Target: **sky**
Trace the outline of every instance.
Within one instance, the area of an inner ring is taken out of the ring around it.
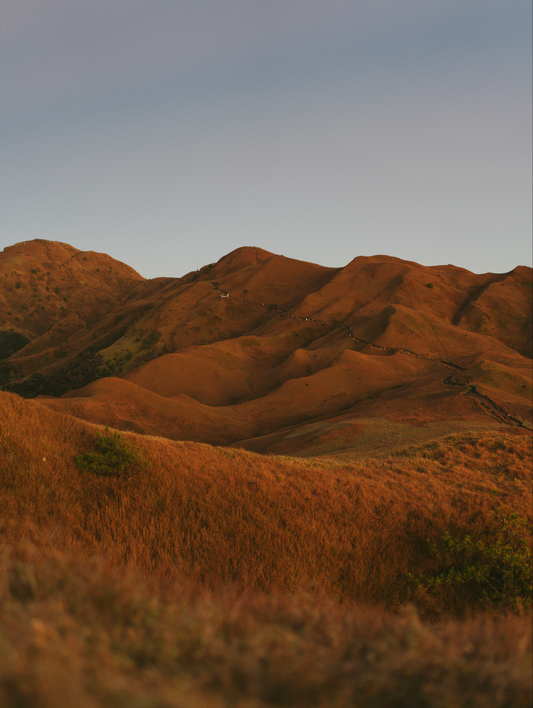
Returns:
[[[528,0],[0,0],[0,248],[36,238],[65,242],[85,251],[104,252],[136,269],[143,277],[180,276],[213,262],[240,246],[257,246],[277,254],[338,268],[358,256],[389,255],[427,265],[453,264],[477,273],[510,271],[517,265],[532,265],[532,5]]]

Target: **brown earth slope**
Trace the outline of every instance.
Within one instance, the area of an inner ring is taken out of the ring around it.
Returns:
[[[530,268],[518,267],[506,274],[475,274],[454,266],[427,267],[388,256],[357,257],[344,268],[328,268],[279,256],[251,247],[240,248],[210,265],[181,278],[146,281],[134,271],[102,254],[84,253],[64,244],[36,241],[7,248],[0,255],[0,343],[17,333],[29,340],[19,351],[4,351],[4,375],[8,389],[27,395],[52,393],[57,397],[37,399],[44,405],[94,422],[172,438],[224,444],[234,443],[257,451],[312,455],[380,453],[414,440],[423,441],[469,427],[524,430],[531,427],[531,355],[532,281]]]

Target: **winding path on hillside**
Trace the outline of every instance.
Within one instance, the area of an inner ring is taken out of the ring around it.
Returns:
[[[339,328],[352,340],[367,347],[375,348],[391,354],[404,353],[417,358],[441,364],[456,371],[465,371],[467,367],[451,360],[425,355],[403,347],[384,347],[356,336],[344,322],[337,323],[310,317],[303,317],[290,314],[276,306],[275,310],[270,304],[249,301],[239,297],[234,300],[256,306],[262,306],[273,309],[279,317],[307,322],[313,322],[329,326],[334,329]],[[475,399],[489,416],[503,424],[521,427],[527,427],[522,420],[511,414],[485,394],[481,393],[476,386],[470,384],[462,378],[451,375],[442,380],[443,385],[466,387],[463,394]],[[223,299],[232,297],[230,292],[220,290],[218,282],[209,280],[210,285]]]

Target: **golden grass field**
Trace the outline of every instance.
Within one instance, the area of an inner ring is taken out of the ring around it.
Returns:
[[[512,615],[489,604],[480,606],[468,584],[436,594],[412,586],[406,575],[430,573],[436,561],[430,545],[448,531],[453,537],[483,536],[489,527],[491,509],[515,512],[527,520],[526,541],[531,549],[531,436],[472,430],[394,452],[391,456],[350,462],[260,455],[243,450],[129,434],[123,436],[137,447],[143,460],[128,477],[109,477],[80,471],[73,458],[94,449],[97,427],[0,391],[0,468],[2,472],[0,527],[3,545],[1,578],[0,703],[7,706],[209,706],[502,706],[531,705],[531,614],[518,606]]]

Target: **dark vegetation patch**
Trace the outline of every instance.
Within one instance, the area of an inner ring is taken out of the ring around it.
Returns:
[[[119,374],[122,368],[122,361],[117,358],[111,361],[105,361],[102,355],[88,350],[81,355],[81,361],[77,361],[55,373],[47,375],[36,373],[21,381],[6,383],[1,386],[2,390],[14,393],[24,398],[33,398],[40,395],[45,395],[59,397],[68,392],[85,386],[98,379]]]
[[[0,361],[3,361],[9,358],[10,356],[24,347],[30,342],[29,338],[19,332],[12,330],[0,331]]]
[[[5,361],[0,361],[0,386],[8,383],[12,379],[13,375],[13,368],[10,363]]]
[[[30,341],[26,336],[19,332],[12,330],[0,331],[0,386],[7,383],[12,380],[16,373],[14,368],[7,360],[10,356],[26,346]]]
[[[142,341],[140,349],[144,350],[149,348],[158,342],[160,338],[161,334],[156,329],[152,329],[146,338]]]
[[[0,363],[0,389],[22,396],[26,398],[33,398],[40,395],[45,395],[59,397],[68,392],[85,386],[92,382],[101,378],[118,375],[122,372],[125,360],[129,357],[116,356],[109,360],[105,360],[100,351],[110,346],[125,334],[127,329],[123,328],[109,337],[97,348],[91,347],[80,353],[78,361],[73,362],[55,373],[47,374],[35,373],[25,379],[17,381],[10,381],[16,375],[16,371],[7,361],[3,367]],[[60,350],[58,355],[63,356],[67,353]]]

